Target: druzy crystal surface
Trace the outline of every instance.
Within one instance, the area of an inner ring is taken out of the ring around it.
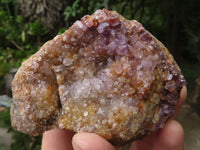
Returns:
[[[11,113],[12,126],[17,130],[27,134],[36,135],[40,134],[49,129],[58,128],[70,130],[76,132],[93,132],[103,137],[115,145],[120,145],[132,140],[137,139],[154,131],[163,127],[165,122],[172,116],[182,88],[185,84],[185,80],[172,56],[164,46],[154,37],[149,32],[145,30],[141,24],[134,20],[130,21],[125,19],[116,12],[105,10],[97,10],[94,14],[84,16],[80,21],[76,21],[71,27],[62,34],[57,36],[43,45],[37,53],[32,56],[22,64],[16,75],[12,84],[13,98]]]

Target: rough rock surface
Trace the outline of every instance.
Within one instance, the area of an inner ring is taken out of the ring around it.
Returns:
[[[159,41],[143,28],[141,24],[134,20],[130,21],[125,19],[114,11],[109,11],[105,10],[98,10],[93,14],[84,16],[80,21],[76,21],[72,26],[61,35],[57,36],[52,40],[43,45],[39,51],[23,63],[16,75],[12,84],[13,98],[11,113],[12,126],[17,130],[27,134],[37,135],[42,133],[47,130],[54,128],[68,129],[77,132],[93,132],[100,135],[115,145],[120,145],[132,140],[137,139],[154,131],[163,127],[165,122],[172,116],[181,90],[185,84],[185,80],[173,58],[168,51]]]

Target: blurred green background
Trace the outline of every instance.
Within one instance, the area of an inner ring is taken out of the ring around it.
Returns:
[[[22,62],[38,50],[42,44],[51,39],[56,35],[62,33],[76,21],[86,14],[92,14],[95,10],[105,8],[116,11],[129,20],[135,19],[142,23],[144,27],[160,40],[169,50],[172,53],[180,67],[188,83],[188,98],[186,102],[192,108],[190,109],[200,115],[200,34],[200,0],[55,0],[0,0],[0,95],[8,94],[11,98],[11,96],[6,87],[6,78],[12,68],[18,68]],[[40,150],[41,136],[37,137],[28,136],[14,131],[10,126],[9,107],[0,111],[0,127],[8,128],[8,132],[12,133],[12,140],[11,149],[14,150]],[[5,148],[0,144],[0,150]]]

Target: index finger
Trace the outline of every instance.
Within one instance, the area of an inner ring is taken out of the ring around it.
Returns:
[[[54,129],[52,130],[46,131],[43,135],[42,144],[42,148],[40,149],[45,150],[73,150],[71,140],[72,142],[72,139],[73,135],[75,134],[67,130],[58,129]]]
[[[174,117],[176,117],[182,105],[186,99],[187,97],[187,90],[186,86],[184,86],[181,91],[179,100],[176,106]]]

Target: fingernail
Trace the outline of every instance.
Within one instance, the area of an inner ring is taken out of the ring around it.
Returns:
[[[81,148],[74,142],[72,142],[73,149],[76,150],[81,150]]]
[[[78,141],[75,134],[72,141],[72,143],[73,149],[76,150],[82,150],[78,144]]]

